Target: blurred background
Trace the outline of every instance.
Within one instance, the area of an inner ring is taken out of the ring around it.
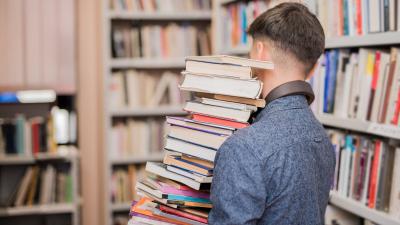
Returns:
[[[162,157],[165,115],[187,115],[182,109],[183,102],[191,97],[179,92],[180,73],[185,66],[185,56],[219,54],[247,56],[250,38],[246,34],[246,28],[258,15],[283,1],[273,0],[26,0],[0,0],[0,224],[51,225],[127,224],[130,202],[136,198],[135,183],[144,173],[143,165],[147,161],[161,161]],[[397,0],[356,1],[346,0],[309,0],[303,1],[319,18],[325,30],[327,53],[321,58],[315,79],[311,80],[317,96],[313,109],[319,120],[328,128],[336,149],[338,164],[330,204],[327,211],[326,224],[367,224],[400,225],[400,155],[396,149],[396,161],[378,164],[376,173],[391,179],[381,181],[377,195],[382,203],[373,206],[356,191],[357,187],[368,193],[370,178],[360,171],[370,171],[372,167],[365,167],[360,155],[353,154],[362,151],[360,139],[368,139],[370,147],[382,143],[394,152],[399,139],[397,98],[400,67],[396,67],[397,47],[400,43],[398,10],[400,6]],[[374,119],[366,116],[368,103],[358,113],[353,110],[359,99],[366,99],[377,90],[388,94],[376,100],[379,114],[380,107],[390,105],[388,119]],[[387,56],[387,63],[394,63],[391,72],[382,72],[387,78],[371,89],[374,65],[380,65],[376,57],[377,53]],[[365,86],[357,86],[367,61],[372,65]],[[345,152],[352,164],[339,164]]]

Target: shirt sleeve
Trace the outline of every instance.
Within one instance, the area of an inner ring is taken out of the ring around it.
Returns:
[[[265,209],[266,193],[265,183],[263,174],[263,170],[257,159],[249,149],[250,147],[243,142],[232,139],[228,139],[221,147],[218,151],[216,159],[211,194],[211,199],[213,206],[209,216],[209,224],[216,224],[220,225],[227,224],[233,225],[238,224],[256,224],[263,214]]]

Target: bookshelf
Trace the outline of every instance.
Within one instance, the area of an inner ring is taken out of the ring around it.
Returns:
[[[400,129],[398,126],[383,124],[362,120],[337,117],[332,114],[319,113],[314,116],[325,126],[348,131],[366,134],[380,138],[385,138],[394,143],[398,145],[400,138]],[[386,48],[400,45],[400,31],[388,31],[390,32],[372,33],[362,35],[346,36],[340,36],[336,37],[328,36],[325,42],[326,49],[332,49],[355,48],[363,47],[376,48]],[[252,1],[229,0],[213,0],[213,7],[212,23],[213,27],[213,53],[217,54],[238,55],[242,56],[247,55],[250,48],[249,44],[239,44],[234,47],[226,47],[227,37],[223,32],[226,21],[224,21],[223,14],[224,7],[241,2],[250,2]],[[369,208],[352,199],[346,198],[332,191],[330,195],[330,204],[343,209],[358,216],[380,224],[400,225],[400,219],[394,218],[387,213]],[[302,1],[305,2],[313,2],[311,1]]]
[[[346,198],[341,196],[334,192],[330,192],[330,204],[334,205],[361,217],[377,223],[379,224],[390,225],[400,225],[400,221],[397,219],[393,218],[389,215],[386,213],[375,210],[367,207],[351,199]]]
[[[174,55],[158,57],[134,57],[130,58],[124,57],[115,57],[115,50],[113,53],[113,29],[120,24],[130,24],[141,29],[145,26],[164,26],[172,23],[181,26],[194,26],[196,31],[204,28],[210,25],[212,13],[210,8],[206,9],[177,11],[179,7],[172,7],[171,11],[155,11],[114,9],[110,9],[110,0],[103,0],[103,45],[105,50],[104,59],[104,106],[104,137],[106,137],[104,141],[105,146],[104,153],[104,179],[105,194],[104,192],[105,206],[104,219],[107,224],[112,224],[114,217],[120,215],[126,216],[129,210],[131,202],[113,203],[111,200],[111,191],[110,182],[114,171],[132,166],[139,166],[148,161],[161,161],[164,155],[157,149],[151,149],[150,153],[142,155],[131,155],[116,157],[112,157],[109,152],[113,149],[110,136],[113,128],[116,122],[135,120],[139,121],[156,120],[165,116],[170,115],[182,116],[187,114],[182,109],[181,104],[162,104],[158,106],[124,107],[110,107],[111,100],[109,87],[113,75],[115,75],[115,71],[144,71],[147,76],[157,76],[151,73],[155,71],[160,72],[161,80],[164,75],[163,71],[170,71],[177,74],[185,67],[184,55]],[[178,51],[180,47],[172,46],[170,51]],[[145,48],[141,45],[145,42],[141,42],[140,48]],[[190,0],[194,2],[201,2],[197,0]],[[200,1],[211,3],[207,0]]]

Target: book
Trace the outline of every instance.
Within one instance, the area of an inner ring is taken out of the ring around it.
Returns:
[[[200,183],[211,183],[212,181],[212,176],[204,176],[195,172],[185,169],[170,165],[169,165],[165,168],[169,171],[176,173],[194,180]]]
[[[224,135],[232,135],[235,129],[230,127],[222,126],[210,123],[205,123],[186,118],[187,117],[167,117],[166,121],[168,124],[189,128],[196,130],[205,131],[211,132]]]
[[[210,98],[222,101],[233,102],[249,105],[255,106],[259,108],[264,108],[266,104],[265,99],[252,99],[237,97],[224,95],[205,93],[195,93],[196,96],[202,98],[202,97],[206,98]]]
[[[227,64],[236,65],[244,67],[248,67],[262,69],[273,69],[274,67],[272,62],[266,61],[257,60],[253,59],[249,59],[241,57],[230,56],[224,55],[216,55],[212,56],[191,56],[186,58],[186,61],[193,61],[206,62],[210,64]]]
[[[395,152],[394,161],[393,166],[394,164],[391,188],[390,199],[389,214],[395,217],[395,218],[400,219],[400,213],[399,215],[400,209],[400,149],[396,147]]]
[[[189,170],[194,171],[205,176],[208,176],[212,175],[213,171],[213,167],[207,167],[200,164],[195,163],[187,160],[181,159],[183,158],[179,156],[173,157],[175,156],[168,156],[167,154],[164,158],[163,163],[168,165],[172,165]]]
[[[166,178],[169,179],[180,182],[196,190],[207,189],[210,187],[210,183],[201,183],[181,175],[168,171],[163,164],[151,162],[147,162],[146,165],[146,171]]]
[[[229,120],[224,119],[210,116],[199,114],[193,114],[192,116],[193,120],[206,123],[212,123],[223,126],[231,127],[237,129],[239,129],[244,128],[249,126],[249,123],[245,123]]]
[[[214,149],[196,144],[192,143],[179,139],[174,138],[168,136],[166,139],[165,149],[168,150],[178,152],[189,155],[213,162],[215,158],[216,153],[216,149]]]
[[[180,87],[181,90],[188,91],[208,93],[219,94],[231,96],[247,98],[252,99],[258,99],[261,94],[262,88],[262,84],[259,80],[251,79],[247,80],[241,79],[234,79],[226,77],[211,76],[202,74],[194,74],[183,71],[184,79]]]
[[[203,104],[216,106],[233,109],[245,111],[251,111],[253,112],[257,111],[257,107],[240,103],[229,102],[225,101],[207,98],[202,98],[198,101],[201,102]]]
[[[204,130],[197,129],[193,129],[179,126],[171,125],[170,124],[167,128],[168,135],[171,137],[178,139],[184,140],[192,143],[197,144],[215,149],[218,149],[229,136],[227,135],[212,132]]]

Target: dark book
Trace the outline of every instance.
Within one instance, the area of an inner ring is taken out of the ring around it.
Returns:
[[[6,154],[15,154],[17,153],[16,142],[16,127],[14,123],[11,122],[13,121],[6,121],[6,122],[2,124],[2,132],[4,137],[5,143],[5,150]]]
[[[383,209],[383,199],[384,191],[383,193],[384,185],[384,179],[386,175],[387,170],[388,154],[388,147],[386,144],[382,144],[381,153],[381,158],[379,166],[379,169],[378,174],[379,172],[377,183],[377,188],[376,199],[375,208],[382,211]]]
[[[47,132],[47,124],[44,122],[43,122],[39,124],[39,146],[40,152],[47,152]]]

